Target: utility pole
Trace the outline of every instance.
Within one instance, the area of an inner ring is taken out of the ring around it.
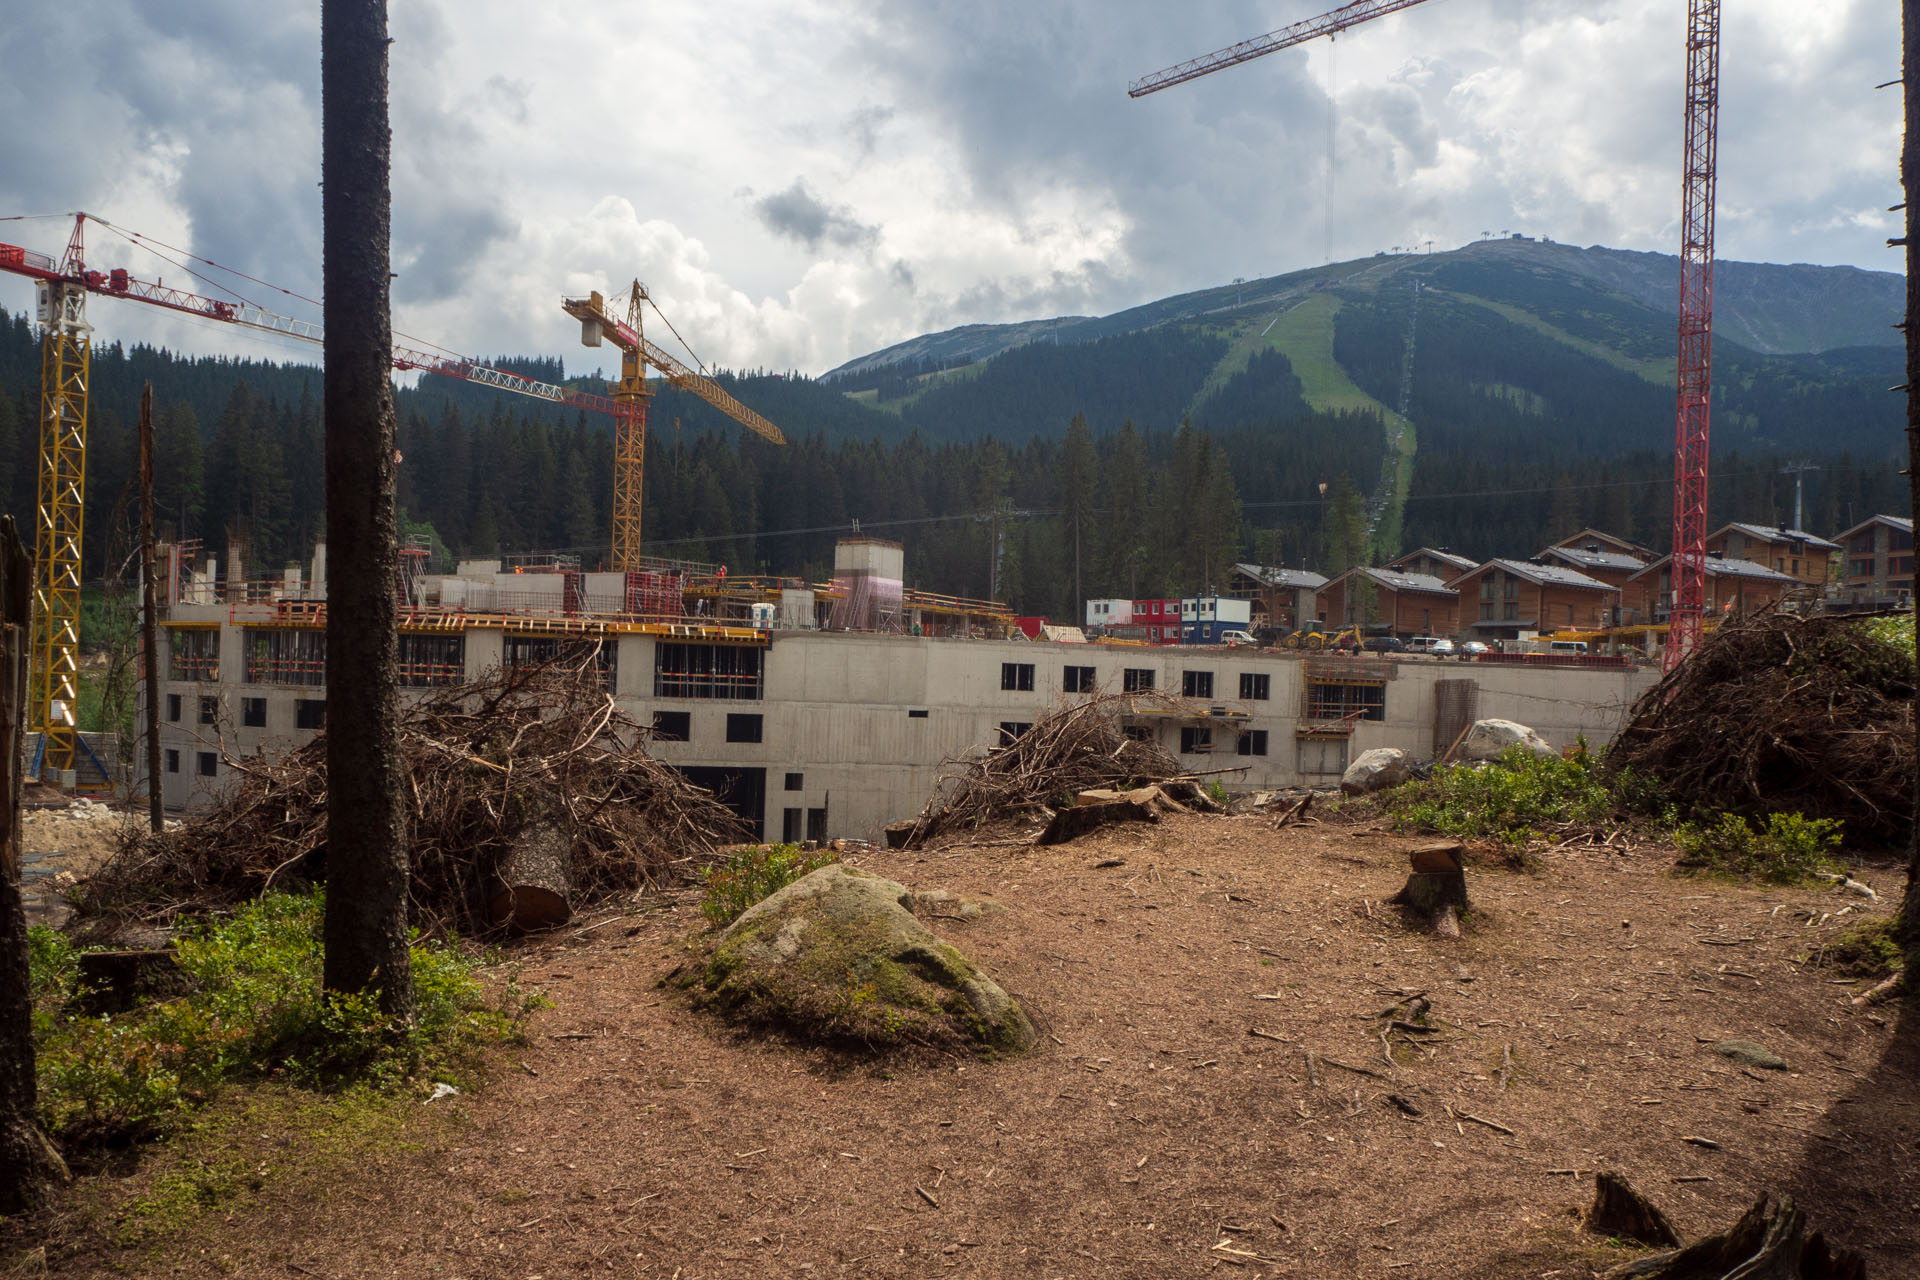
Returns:
[[[1802,460],[1784,466],[1781,473],[1793,476],[1795,487],[1794,508],[1792,529],[1796,531],[1804,531],[1803,510],[1803,478],[1805,473],[1821,470],[1819,466],[1809,461]]]
[[[146,382],[141,398],[139,422],[139,460],[141,493],[142,635],[141,644],[144,661],[144,713],[146,721],[145,747],[149,795],[149,823],[152,834],[162,834],[164,827],[161,762],[159,697],[157,664],[156,571],[154,536],[154,512],[152,383]]]

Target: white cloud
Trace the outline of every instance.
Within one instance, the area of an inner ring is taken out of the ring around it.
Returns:
[[[707,362],[819,371],[876,347],[955,324],[1114,310],[1174,292],[1318,263],[1331,220],[1337,257],[1430,239],[1445,247],[1500,229],[1670,252],[1678,215],[1683,7],[1674,0],[1601,0],[1579,5],[1463,0],[1428,5],[1134,102],[1123,90],[1137,76],[1319,10],[1326,0],[1290,0],[1281,10],[1237,0],[1193,12],[1143,0],[1032,5],[1009,0],[828,3],[824,0],[556,8],[489,0],[415,0],[392,11],[397,326],[466,353],[545,352],[586,365],[558,297],[642,277]],[[155,9],[126,0],[74,0],[24,11],[9,33],[13,70],[0,87],[0,118],[30,123],[0,135],[0,214],[81,207],[303,293],[318,292],[318,48],[313,12],[204,0]],[[1898,91],[1870,87],[1897,74],[1897,11],[1861,0],[1818,6],[1751,0],[1726,12],[1722,101],[1720,244],[1723,256],[1898,268],[1884,244],[1897,191]],[[299,356],[299,351],[119,304],[95,311],[103,337],[156,339],[199,351]],[[99,256],[183,284],[179,270],[96,236]],[[57,224],[0,224],[0,236],[57,251],[65,234]],[[1337,178],[1329,211],[1326,187],[1328,75],[1335,94]],[[28,305],[22,284],[0,281],[0,306]]]

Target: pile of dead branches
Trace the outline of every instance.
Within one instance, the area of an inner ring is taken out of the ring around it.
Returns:
[[[593,674],[550,667],[501,675],[404,701],[400,731],[410,835],[412,916],[421,929],[481,932],[491,926],[486,899],[499,886],[502,866],[524,833],[547,827],[564,843],[571,896],[575,908],[663,881],[683,879],[722,847],[746,838],[745,827],[720,801],[644,751],[645,730],[622,714]],[[87,885],[82,910],[93,914],[163,916],[221,908],[273,890],[324,881],[327,838],[327,746],[325,734],[279,758],[228,756],[227,765],[240,779],[213,809],[158,837],[138,832]]]
[[[940,782],[907,840],[912,845],[939,835],[1071,805],[1078,792],[1095,789],[1126,790],[1184,776],[1179,762],[1155,744],[1128,736],[1121,719],[1144,702],[1170,706],[1178,701],[1160,694],[1106,694],[1052,710],[1017,737],[984,754],[948,760]]]
[[[1874,636],[1855,619],[1771,614],[1724,626],[1635,704],[1629,724],[1607,753],[1606,768],[1616,776],[1625,769],[1658,781],[1681,808],[1759,815],[1784,811],[1843,820],[1849,840],[1906,841],[1913,819],[1915,665],[1913,654]]]

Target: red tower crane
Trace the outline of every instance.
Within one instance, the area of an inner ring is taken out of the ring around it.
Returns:
[[[1669,637],[1664,660],[1669,671],[1699,642],[1704,620],[1707,501],[1712,335],[1711,331],[1720,18],[1720,0],[1688,0],[1686,120],[1678,335],[1674,518]],[[1425,0],[1359,0],[1326,13],[1153,73],[1128,85],[1134,99],[1323,36],[1332,36],[1368,20],[1410,8]]]

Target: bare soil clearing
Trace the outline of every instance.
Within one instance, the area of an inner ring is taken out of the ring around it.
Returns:
[[[702,921],[691,897],[527,945],[524,976],[557,1002],[535,1020],[532,1046],[481,1093],[420,1106],[415,1145],[334,1180],[270,1179],[170,1241],[136,1254],[112,1247],[116,1210],[152,1173],[81,1187],[57,1217],[13,1229],[6,1253],[44,1241],[48,1275],[408,1277],[1107,1276],[1580,1276],[1630,1254],[1579,1232],[1599,1168],[1621,1171],[1690,1235],[1724,1228],[1764,1189],[1791,1191],[1832,1239],[1865,1252],[1874,1278],[1920,1276],[1920,1032],[1889,1008],[1853,1010],[1833,973],[1798,963],[1855,915],[1809,925],[1848,902],[1820,889],[1767,890],[1667,878],[1665,857],[1550,852],[1533,872],[1469,867],[1473,907],[1456,942],[1410,931],[1386,902],[1406,880],[1411,839],[1321,825],[1274,830],[1266,818],[1179,818],[1048,848],[994,843],[868,855],[860,865],[917,889],[946,889],[1007,905],[975,920],[927,922],[994,975],[1036,1019],[1041,1048],[1013,1061],[868,1064],[727,1030],[655,987]],[[1727,1039],[1756,1041],[1787,1059],[1789,1071],[1754,1071],[1711,1051]],[[1431,1003],[1432,1032],[1393,1031],[1385,1012],[1421,992]]]

